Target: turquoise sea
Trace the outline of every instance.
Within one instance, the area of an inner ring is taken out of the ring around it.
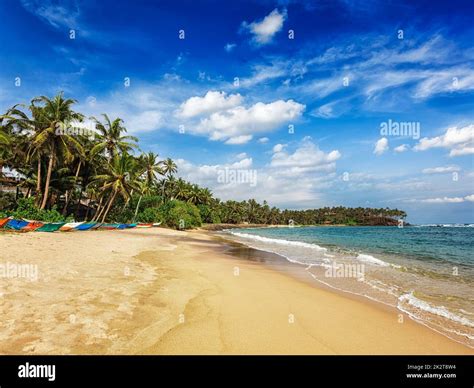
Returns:
[[[235,240],[254,248],[278,254],[305,271],[312,280],[342,291],[360,295],[395,307],[405,314],[396,318],[402,323],[406,315],[455,340],[474,347],[474,225],[425,225],[398,227],[288,227],[237,229],[225,231]]]

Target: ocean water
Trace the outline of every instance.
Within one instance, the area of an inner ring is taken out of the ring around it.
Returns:
[[[395,307],[413,319],[455,340],[474,348],[474,225],[428,225],[397,227],[293,227],[233,229],[224,232],[234,240],[254,248],[278,254],[293,264],[301,267],[312,280],[343,291],[363,296]],[[403,324],[404,314],[393,317]]]

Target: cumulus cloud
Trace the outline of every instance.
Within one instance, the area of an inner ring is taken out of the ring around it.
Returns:
[[[269,140],[269,138],[267,137],[262,137],[258,139],[258,143],[263,144],[267,143]]]
[[[277,147],[273,150],[270,162],[260,168],[256,168],[251,157],[246,154],[238,154],[234,163],[210,165],[197,165],[181,159],[177,160],[179,174],[184,178],[208,187],[220,198],[224,200],[230,199],[239,200],[254,198],[260,201],[267,200],[271,205],[296,207],[303,206],[316,206],[324,203],[324,192],[337,182],[336,162],[340,157],[339,151],[325,152],[315,145],[310,138],[305,138],[302,142],[292,145],[293,149],[289,152],[285,151],[290,145]],[[255,171],[258,183],[253,187],[246,182],[237,182],[233,181],[223,182],[218,180],[219,173],[226,169],[237,171],[241,169]],[[294,184],[296,178],[298,185]]]
[[[240,105],[242,101],[242,96],[239,94],[232,94],[228,96],[225,92],[212,91],[208,91],[204,97],[195,96],[190,98],[181,104],[177,114],[181,117],[188,118],[200,115],[209,114],[222,110],[234,107]]]
[[[300,104],[292,100],[278,100],[267,104],[260,101],[247,108],[241,105],[228,109],[213,113],[208,118],[203,118],[195,128],[190,130],[191,133],[208,136],[210,140],[224,141],[228,144],[243,144],[252,139],[254,135],[259,133],[273,130],[284,124],[299,118],[305,109],[305,105]]]
[[[414,150],[417,151],[424,151],[433,148],[445,148],[450,150],[449,156],[459,156],[463,155],[474,154],[474,124],[469,125],[461,128],[453,127],[448,128],[444,134],[440,136],[430,138],[426,137],[421,139],[418,144],[415,145]]]
[[[445,173],[458,172],[461,170],[459,166],[440,166],[442,167],[428,168],[424,169],[423,168],[422,173],[427,174],[440,174]]]
[[[285,146],[281,144],[278,144],[273,147],[273,154],[270,165],[271,167],[275,167],[296,173],[315,171],[333,171],[335,168],[335,163],[341,156],[340,152],[336,150],[326,153],[323,151],[308,138],[305,138],[300,146],[292,153],[285,152]]]
[[[402,145],[395,147],[394,150],[396,153],[402,153],[407,151],[408,149],[408,145],[406,144],[402,144]]]
[[[261,45],[268,44],[273,38],[275,34],[281,30],[285,21],[287,17],[287,13],[285,9],[280,12],[278,9],[274,9],[270,14],[266,16],[260,21],[255,21],[251,23],[243,22],[242,25],[242,29],[250,32],[253,36],[253,40],[256,44]]]
[[[388,143],[388,139],[384,137],[383,137],[376,142],[375,147],[373,153],[377,155],[381,155],[387,151],[388,151],[389,148]]]

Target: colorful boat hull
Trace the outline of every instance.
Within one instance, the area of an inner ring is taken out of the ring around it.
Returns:
[[[80,231],[84,231],[88,230],[92,228],[97,224],[95,223],[84,223],[82,224],[77,226],[75,229]]]
[[[47,223],[40,227],[35,230],[38,232],[54,232],[59,230],[65,223],[58,222],[60,223]]]
[[[43,222],[35,221],[30,221],[23,229],[22,227],[22,231],[33,231],[37,229],[38,229],[44,225],[44,223]]]
[[[109,230],[117,229],[119,225],[120,224],[104,224],[100,226],[100,229]]]
[[[6,227],[6,228],[15,230],[20,231],[29,224],[29,222],[22,220],[11,219],[7,222]]]
[[[73,223],[67,223],[63,225],[60,229],[60,231],[72,231],[77,229],[74,229],[85,222],[75,222]]]
[[[6,226],[8,222],[11,218],[3,218],[5,219],[0,219],[0,228],[2,228]]]

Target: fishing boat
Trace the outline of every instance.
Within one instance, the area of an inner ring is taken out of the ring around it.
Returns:
[[[7,217],[7,218],[0,219],[0,228],[2,228],[7,225],[8,221],[12,218],[11,217]]]
[[[75,229],[81,231],[89,230],[90,229],[96,225],[96,223],[82,223],[82,224],[77,226]]]
[[[21,230],[26,232],[31,231],[33,231],[43,226],[44,224],[43,222],[37,221],[27,221],[28,223],[26,226],[21,229]]]
[[[72,223],[67,223],[63,225],[60,229],[60,231],[71,231],[76,230],[76,226],[77,227],[85,222],[70,222]]]
[[[60,229],[66,223],[62,222],[52,222],[50,223],[46,223],[40,227],[35,230],[38,232],[54,232]]]
[[[108,230],[117,229],[119,225],[120,224],[102,224],[100,227],[100,229]]]
[[[28,222],[23,220],[9,219],[9,220],[6,225],[6,228],[9,229],[20,231],[30,223]]]
[[[153,223],[138,223],[136,227],[139,228],[149,228],[153,226]]]

